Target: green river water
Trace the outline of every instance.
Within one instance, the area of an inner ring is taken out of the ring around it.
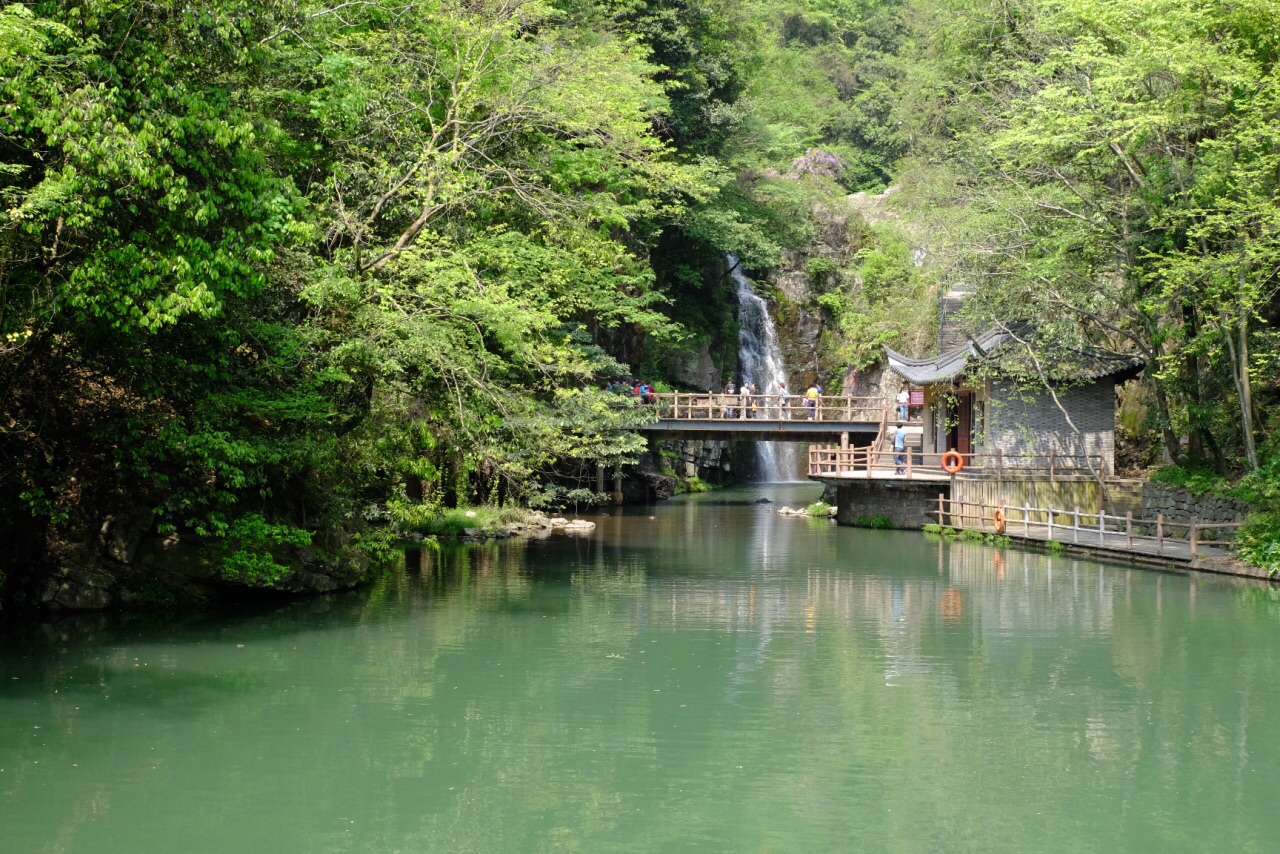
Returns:
[[[21,627],[0,644],[0,852],[22,852],[1116,852],[1275,852],[1280,841],[1280,599],[1266,588],[892,532],[857,530],[779,514],[749,502],[761,495],[795,505],[817,497],[812,486],[762,486],[598,517],[593,535],[453,548],[409,556],[407,570],[365,591],[295,603],[254,614],[84,619]]]

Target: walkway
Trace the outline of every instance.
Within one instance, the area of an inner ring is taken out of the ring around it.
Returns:
[[[873,442],[881,436],[892,413],[881,398],[820,396],[811,407],[803,396],[665,393],[649,395],[644,404],[652,406],[657,420],[637,428],[646,432],[662,433],[677,439],[728,438],[761,441],[784,441],[810,443],[822,441],[850,441]],[[922,421],[918,416],[910,421],[918,426]]]
[[[1184,565],[1214,571],[1222,571],[1211,565],[1212,561],[1232,558],[1230,537],[1242,523],[1201,523],[1194,519],[1179,523],[1165,520],[1163,513],[1155,519],[1134,518],[1131,512],[1123,516],[1058,508],[1006,507],[999,508],[1005,516],[1004,535],[1016,540],[1039,542],[1055,541],[1061,544],[1115,557]],[[935,512],[940,524],[964,530],[998,533],[994,520],[997,507],[947,499],[940,494]]]

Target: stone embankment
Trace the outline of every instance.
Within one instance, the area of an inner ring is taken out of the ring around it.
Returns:
[[[505,539],[511,537],[519,537],[544,538],[558,533],[576,535],[590,534],[596,527],[595,523],[587,520],[579,519],[570,520],[563,517],[550,517],[540,514],[530,514],[524,522],[513,522],[492,528],[465,528],[460,540],[474,542],[492,539]]]
[[[788,516],[823,517],[834,518],[837,514],[837,507],[824,504],[820,507],[798,508],[793,508],[786,506],[779,508],[777,512],[781,515]]]
[[[1187,524],[1194,518],[1200,525],[1210,525],[1215,522],[1223,523],[1243,521],[1249,509],[1245,503],[1222,496],[1208,494],[1197,496],[1187,490],[1156,482],[1148,482],[1143,485],[1141,518],[1155,519],[1158,514],[1163,514],[1167,524],[1182,525]]]

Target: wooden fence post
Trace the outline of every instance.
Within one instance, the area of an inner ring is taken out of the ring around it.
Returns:
[[[1048,539],[1053,540],[1054,517],[1055,515],[1054,507],[1050,504],[1047,509],[1048,511],[1047,515],[1048,535]]]
[[[1163,555],[1164,514],[1160,513],[1157,517],[1157,531],[1156,533],[1158,554]]]
[[[1105,536],[1106,532],[1105,525],[1105,514],[1103,509],[1099,507],[1098,514],[1099,538],[1099,546],[1105,546]]]
[[[1131,510],[1126,511],[1126,546],[1128,549],[1132,549],[1133,543],[1133,514]]]
[[[1197,558],[1198,540],[1197,520],[1193,517],[1190,522],[1189,534],[1190,548],[1190,557],[1193,561]]]
[[[1073,509],[1073,542],[1078,542],[1079,528],[1079,510],[1078,506]]]
[[[944,494],[940,492],[938,496],[938,523],[941,527],[943,525],[944,507]]]

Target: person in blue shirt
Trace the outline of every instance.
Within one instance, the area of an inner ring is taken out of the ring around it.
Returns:
[[[893,436],[894,461],[896,467],[895,474],[903,474],[906,461],[905,452],[906,432],[901,421],[896,426]]]

